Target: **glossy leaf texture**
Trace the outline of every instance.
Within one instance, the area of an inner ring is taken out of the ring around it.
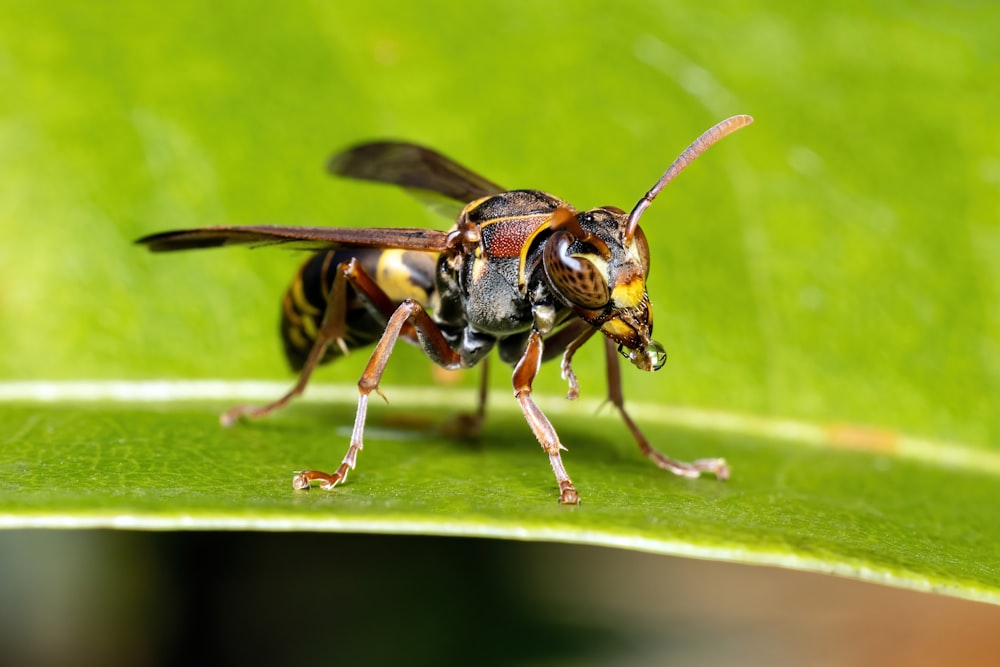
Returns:
[[[354,6],[244,2],[90,5],[6,2],[0,28],[0,369],[3,391],[0,509],[4,525],[223,527],[475,535],[588,543],[816,570],[996,602],[1000,599],[1000,261],[1000,133],[996,132],[999,12],[992,4],[776,6],[770,3],[635,3],[612,13],[601,3],[511,3],[467,7],[377,2]],[[372,404],[371,429],[357,472],[335,493],[291,491],[292,470],[337,464],[354,412],[351,387],[368,355],[361,351],[318,377],[339,389],[263,422],[222,430],[214,416],[238,390],[141,402],[104,395],[113,381],[262,380],[289,382],[276,337],[279,298],[304,255],[278,249],[225,249],[153,256],[131,242],[144,234],[202,225],[251,224],[435,227],[449,225],[391,187],[333,180],[322,167],[333,152],[367,139],[394,138],[432,146],[498,184],[546,190],[581,208],[612,204],[628,210],[686,145],[714,122],[737,113],[751,113],[757,122],[714,147],[660,194],[641,221],[653,255],[649,287],[659,339],[671,356],[657,374],[624,369],[625,395],[651,440],[677,458],[727,456],[734,469],[730,482],[676,480],[643,461],[612,413],[594,413],[604,393],[602,351],[592,343],[576,356],[584,403],[567,405],[556,365],[542,369],[535,391],[569,448],[565,461],[585,500],[579,509],[557,506],[550,469],[511,400],[509,370],[493,364],[491,418],[474,445],[444,437],[435,429],[460,405],[471,406],[476,376],[437,375],[412,347],[396,352],[382,384],[391,405]],[[38,388],[50,381],[56,401],[38,401]],[[60,383],[80,381],[93,390],[81,396]]]

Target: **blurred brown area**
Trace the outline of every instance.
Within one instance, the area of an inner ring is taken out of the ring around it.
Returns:
[[[645,655],[624,655],[608,664],[625,665],[678,664],[701,665],[996,665],[997,633],[1000,629],[1000,606],[856,581],[830,576],[775,568],[693,560],[586,547],[565,560],[559,574],[565,582],[560,598],[567,605],[577,604],[612,619],[644,639]]]
[[[219,533],[153,533],[106,531],[11,531],[0,533],[0,665],[154,665],[184,662],[245,663],[317,661],[321,664],[634,665],[993,665],[1000,607],[814,574],[676,558],[593,547],[466,539],[324,534]]]

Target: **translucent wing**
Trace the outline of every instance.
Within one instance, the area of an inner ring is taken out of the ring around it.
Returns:
[[[463,205],[474,200],[505,191],[502,187],[465,168],[433,150],[410,143],[396,142],[374,142],[360,145],[335,155],[328,163],[328,170],[333,174],[350,178],[393,184],[403,187],[434,210],[454,218]],[[313,250],[340,248],[393,248],[429,252],[440,252],[446,249],[447,232],[417,228],[340,228],[252,225],[248,226],[216,226],[157,233],[136,240],[154,252],[163,252],[234,245],[255,245],[287,244],[295,248]]]
[[[234,245],[253,245],[290,244],[293,248],[311,250],[342,248],[392,248],[428,252],[440,252],[446,249],[447,232],[418,228],[339,228],[266,225],[216,226],[158,233],[138,239],[136,243],[146,245],[152,252],[163,252]]]
[[[362,144],[335,155],[328,162],[328,171],[332,174],[344,177],[398,185],[409,190],[422,201],[435,201],[434,193],[464,204],[480,198],[504,192],[504,188],[490,181],[431,149],[410,143],[385,141]]]

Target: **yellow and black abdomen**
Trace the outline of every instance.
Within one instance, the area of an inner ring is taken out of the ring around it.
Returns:
[[[357,260],[362,268],[396,305],[409,297],[428,307],[434,294],[437,254],[394,249],[384,250],[364,250],[352,249],[316,253],[302,264],[282,300],[281,334],[286,358],[294,371],[302,370],[315,341],[340,264],[353,258]],[[376,342],[385,330],[386,320],[367,306],[365,298],[348,283],[347,290],[344,342],[348,349],[360,348]],[[325,363],[344,354],[338,344],[330,344],[321,363]]]

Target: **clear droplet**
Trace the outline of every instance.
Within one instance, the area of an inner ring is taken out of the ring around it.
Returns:
[[[667,359],[667,353],[661,344],[652,339],[643,353],[630,349],[623,345],[618,345],[618,352],[632,363],[647,370],[658,370],[663,367]],[[648,366],[638,363],[638,360],[642,358],[639,354],[644,354],[645,358],[648,362]]]
[[[652,339],[646,350],[646,354],[650,360],[651,369],[655,371],[661,369],[667,361],[667,354],[663,346],[658,342]]]

